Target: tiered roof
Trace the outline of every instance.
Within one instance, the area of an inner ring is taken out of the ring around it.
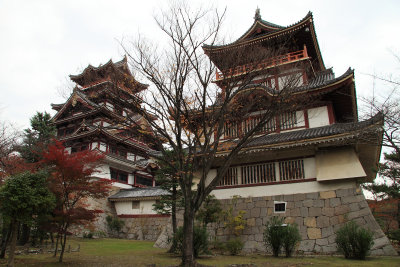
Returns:
[[[306,45],[309,55],[314,59],[318,60],[318,70],[325,70],[325,66],[322,57],[318,43],[314,26],[312,13],[310,12],[302,19],[296,23],[285,27],[271,23],[262,19],[258,8],[252,26],[240,37],[235,41],[228,44],[220,45],[204,45],[203,48],[205,52],[218,67],[220,66],[221,54],[229,53],[229,51],[251,45],[255,45],[265,43],[271,40],[275,40],[293,38],[295,42],[301,41]]]

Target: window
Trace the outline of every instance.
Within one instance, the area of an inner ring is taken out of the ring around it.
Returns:
[[[261,119],[259,116],[257,117],[251,117],[244,121],[243,121],[242,125],[243,129],[243,132],[246,133],[250,131],[258,125]],[[271,132],[276,130],[276,122],[275,118],[272,118],[264,124],[256,133],[260,133]]]
[[[238,175],[236,166],[231,168],[230,167],[222,179],[219,183],[219,186],[234,185],[238,184]]]
[[[148,178],[143,176],[136,175],[135,178],[135,184],[147,186],[152,186],[153,184],[153,180],[152,178]]]
[[[280,115],[280,129],[283,130],[289,129],[293,128],[297,126],[297,118],[295,110],[294,112],[290,112],[284,113]]]
[[[239,123],[237,122],[226,122],[224,125],[224,137],[227,138],[227,137],[234,138],[239,136]]]
[[[124,183],[128,183],[128,173],[120,170],[115,170],[117,169],[110,168],[110,173],[111,179],[116,181]]]
[[[132,209],[139,209],[140,207],[140,201],[132,201]]]
[[[292,180],[303,179],[305,178],[304,169],[304,161],[303,159],[299,159],[297,160],[293,160],[283,161],[279,162],[280,181],[281,180],[282,181]]]
[[[286,211],[286,202],[280,202],[274,201],[274,213],[285,213]]]
[[[272,182],[276,181],[275,172],[275,164],[273,163],[262,163],[264,164],[250,165],[242,166],[241,168],[242,180],[242,184],[250,184],[263,183]]]

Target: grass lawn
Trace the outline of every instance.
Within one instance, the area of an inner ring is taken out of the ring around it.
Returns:
[[[25,255],[17,255],[16,260],[17,266],[145,266],[151,264],[155,264],[158,266],[170,266],[179,264],[180,260],[177,256],[171,255],[162,249],[153,248],[153,242],[116,239],[70,239],[68,242],[74,250],[80,243],[80,252],[76,252],[66,253],[64,257],[64,263],[58,264],[58,259],[53,258],[51,254]],[[346,260],[341,257],[322,256],[308,257],[296,257],[287,259],[283,257],[277,258],[261,255],[235,256],[219,256],[207,256],[197,259],[199,263],[212,266],[226,266],[232,264],[254,264],[258,266],[353,266],[380,267],[389,266],[400,266],[400,257],[369,257],[366,261]],[[1,260],[0,264],[4,264],[7,261]]]

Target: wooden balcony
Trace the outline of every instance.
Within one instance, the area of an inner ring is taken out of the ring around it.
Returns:
[[[244,74],[249,72],[261,70],[277,66],[294,62],[308,58],[307,47],[304,45],[304,49],[297,51],[278,56],[264,60],[258,63],[250,63],[221,71],[216,71],[216,80],[218,81],[227,78]]]

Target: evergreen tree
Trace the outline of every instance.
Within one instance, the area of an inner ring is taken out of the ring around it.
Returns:
[[[153,205],[153,209],[160,214],[171,214],[173,234],[175,235],[177,230],[177,221],[176,216],[177,208],[182,205],[182,194],[179,188],[179,185],[177,172],[177,168],[171,167],[175,165],[168,164],[175,162],[174,157],[175,155],[173,151],[167,151],[163,159],[158,161],[159,168],[155,176],[156,183],[163,189],[171,193],[168,195],[163,195],[159,201]],[[170,251],[174,252],[176,244],[172,244]]]
[[[390,153],[384,153],[385,162],[379,164],[379,167],[378,171],[379,175],[385,179],[385,183],[377,183],[377,181],[371,184],[364,185],[364,188],[370,191],[374,194],[376,198],[383,199],[387,198],[400,200],[400,155],[397,151]],[[398,205],[397,220],[400,226],[400,201],[398,201]]]
[[[14,266],[14,254],[18,232],[18,224],[31,224],[34,217],[49,213],[52,209],[54,207],[55,201],[54,195],[50,193],[47,187],[47,180],[48,174],[43,171],[35,173],[25,172],[12,176],[6,180],[5,185],[0,190],[0,210],[5,220],[10,223],[11,231],[11,240],[9,252],[8,266]]]
[[[25,129],[23,143],[19,150],[22,158],[26,161],[32,163],[39,161],[41,156],[46,149],[52,138],[55,136],[56,128],[51,122],[51,117],[49,113],[45,112],[37,112],[30,120],[31,128]]]

